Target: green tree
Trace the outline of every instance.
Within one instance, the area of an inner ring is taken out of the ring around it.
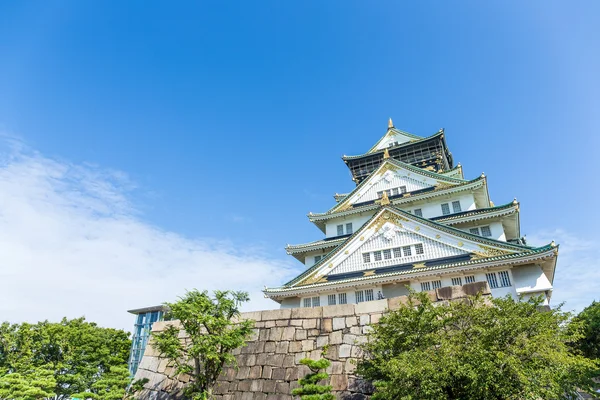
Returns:
[[[292,395],[300,396],[301,400],[332,400],[336,398],[331,392],[333,386],[319,384],[320,381],[328,379],[329,375],[323,371],[331,365],[330,361],[324,358],[317,360],[313,360],[308,358],[300,359],[300,363],[307,366],[312,371],[303,378],[299,379],[298,384],[299,382],[300,387],[292,390]],[[321,353],[323,358],[327,350],[326,346]]]
[[[215,291],[212,299],[207,291],[201,292],[197,290],[189,291],[178,301],[174,303],[165,303],[169,310],[167,318],[179,321],[180,325],[174,324],[169,325],[164,331],[153,335],[151,343],[161,356],[170,359],[175,368],[173,373],[178,374],[185,373],[191,376],[190,384],[185,388],[185,395],[192,399],[208,399],[212,397],[212,388],[225,365],[235,365],[236,359],[231,353],[234,349],[244,346],[252,331],[255,322],[250,320],[234,321],[240,315],[239,306],[249,300],[248,294],[244,292],[224,291]],[[185,341],[180,339],[180,334],[183,329],[189,338]]]
[[[591,378],[598,370],[598,364],[580,355],[572,354],[568,345],[580,338],[580,333],[568,325],[570,315],[559,310],[540,311],[541,299],[534,299],[528,302],[520,302],[509,298],[483,298],[479,296],[462,301],[434,305],[424,293],[409,295],[408,303],[383,317],[378,325],[374,325],[368,341],[364,346],[366,357],[358,366],[358,373],[373,382],[376,390],[373,400],[390,399],[434,399],[438,400],[453,399],[486,400],[491,399],[556,399],[574,395],[576,388],[589,388],[593,385]]]
[[[587,307],[579,314],[575,317],[573,322],[579,325],[580,329],[582,329],[583,336],[578,340],[575,346],[578,349],[587,357],[593,359],[600,359],[600,302],[593,301],[591,305]]]
[[[127,369],[127,362],[131,343],[125,331],[108,328],[104,328],[80,318],[71,320],[65,319],[58,323],[45,322],[16,324],[3,323],[0,327],[0,399],[38,399],[51,397],[58,400],[74,397],[112,399],[122,398],[130,381]]]

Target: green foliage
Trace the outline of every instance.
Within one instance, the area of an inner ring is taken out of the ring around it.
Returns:
[[[103,328],[79,318],[70,320],[64,319],[59,323],[53,323],[46,321],[35,324],[15,324],[3,323],[0,327],[0,399],[39,399],[52,397],[56,399],[65,399],[73,397],[112,399],[121,399],[130,380],[127,368],[127,362],[131,343],[126,332],[108,328]]]
[[[594,301],[591,305],[586,308],[578,315],[574,319],[573,323],[578,324],[580,329],[582,330],[583,336],[577,342],[574,347],[581,351],[582,354],[591,359],[600,359],[600,302]]]
[[[320,381],[328,379],[329,375],[323,371],[331,365],[330,361],[324,358],[317,360],[306,358],[300,360],[300,363],[306,366],[312,371],[303,378],[299,379],[298,383],[301,387],[292,390],[292,395],[300,396],[301,400],[331,400],[335,399],[335,395],[331,394],[332,386],[319,384]],[[325,347],[322,352],[322,357],[326,352],[328,347]]]
[[[412,293],[407,304],[383,317],[378,325],[374,325],[368,342],[363,346],[367,357],[358,364],[358,373],[372,381],[376,389],[373,400],[392,399],[418,400],[471,399],[475,400],[502,399],[552,399],[573,396],[577,387],[589,389],[592,384],[591,377],[598,373],[598,363],[570,351],[569,345],[580,337],[578,331],[568,324],[570,316],[559,309],[543,312],[539,310],[541,299],[535,299],[529,302],[518,302],[509,297],[492,299],[475,297],[465,301],[434,305],[424,293]]]
[[[225,365],[235,365],[235,358],[230,352],[235,349],[244,346],[252,331],[254,321],[246,320],[237,322],[233,320],[240,315],[239,306],[249,300],[248,294],[244,292],[222,291],[214,291],[214,298],[210,297],[207,291],[201,292],[194,290],[189,292],[176,303],[165,303],[169,310],[167,318],[179,320],[180,325],[170,325],[163,331],[153,335],[151,344],[160,352],[163,357],[170,359],[175,368],[175,374],[185,373],[191,375],[191,381],[185,390],[185,396],[195,400],[211,398],[212,388]],[[190,338],[184,341],[180,340],[180,330],[185,331]]]

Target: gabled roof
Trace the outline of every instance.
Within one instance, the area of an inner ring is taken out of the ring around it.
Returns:
[[[342,201],[343,199],[347,197],[349,193],[342,193],[344,194],[335,193],[334,196],[335,201],[338,202]]]
[[[442,171],[437,173],[445,176],[454,177],[464,179],[464,176],[462,166],[459,162],[456,167],[453,168],[446,171]]]
[[[392,138],[401,143],[411,142],[423,139],[423,137],[412,134],[411,133],[396,129],[390,117],[388,124],[388,129],[385,135],[378,140],[371,148],[367,153],[372,153],[376,151],[378,146],[384,141],[388,138]]]
[[[403,274],[420,274],[427,271],[501,261],[516,260],[540,256],[550,256],[558,249],[554,243],[538,248],[508,243],[478,236],[432,221],[410,214],[391,206],[385,206],[357,231],[330,252],[319,262],[279,288],[265,289],[266,295],[273,295],[311,286],[328,286],[342,282],[358,280],[371,280]],[[361,246],[381,231],[389,223],[409,234],[423,236],[430,240],[437,241],[445,246],[461,250],[460,254],[444,259],[428,259],[414,264],[398,265],[388,265],[370,270],[365,269],[351,272],[351,276],[332,276],[331,282],[328,274],[338,267],[349,255],[360,251]],[[363,274],[355,277],[358,272]]]
[[[388,131],[367,153],[356,155],[347,156],[347,155],[342,156],[343,161],[347,161],[357,159],[372,155],[374,154],[383,153],[385,149],[381,149],[377,150],[377,146],[391,133],[397,133],[409,137],[408,134],[413,138],[408,141],[400,143],[397,146],[385,147],[389,150],[391,150],[411,145],[433,139],[443,136],[444,132],[443,129],[430,136],[426,137],[422,137],[411,134],[407,132],[397,130],[394,128],[392,129],[388,129]]]
[[[304,257],[302,255],[309,252],[321,250],[330,249],[339,245],[345,242],[350,235],[343,235],[341,236],[333,237],[307,243],[295,245],[290,245],[288,244],[285,248],[287,254],[292,255],[300,261],[303,262]]]

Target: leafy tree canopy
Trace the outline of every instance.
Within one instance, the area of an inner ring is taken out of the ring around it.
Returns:
[[[568,324],[570,315],[559,310],[540,311],[541,299],[535,299],[529,302],[519,302],[509,298],[471,298],[465,301],[434,305],[426,295],[412,293],[407,304],[388,314],[373,329],[368,341],[364,346],[366,357],[358,366],[358,372],[374,383],[376,390],[373,400],[390,399],[469,399],[473,400],[504,399],[551,399],[574,395],[576,387],[589,389],[592,384],[591,377],[598,373],[598,364],[580,355],[572,354],[569,345],[580,338],[581,333]]]
[[[576,346],[586,357],[594,359],[600,359],[600,302],[594,301],[591,305],[586,308],[574,319],[574,323],[579,324],[582,331],[583,335],[576,344]]]
[[[246,344],[246,340],[251,336],[254,320],[235,321],[240,315],[239,306],[249,300],[248,294],[244,292],[222,291],[215,291],[213,298],[205,291],[194,290],[189,292],[178,301],[174,303],[165,303],[169,310],[166,317],[175,320],[179,320],[180,324],[169,325],[164,331],[152,335],[152,345],[165,357],[171,360],[177,374],[185,373],[190,375],[192,381],[185,389],[186,397],[193,399],[206,399],[212,397],[212,388],[225,365],[235,365],[235,358],[231,351]],[[182,329],[189,337],[186,341],[181,340],[180,335]]]
[[[122,399],[130,379],[127,367],[127,362],[131,343],[125,331],[100,327],[82,318],[69,320],[64,318],[60,323],[45,322],[16,324],[4,323],[0,325],[0,399],[30,400],[47,398],[64,399],[74,397],[85,398]]]

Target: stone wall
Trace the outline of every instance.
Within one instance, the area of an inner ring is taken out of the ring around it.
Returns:
[[[327,371],[334,391],[338,399],[367,399],[372,390],[372,386],[355,375],[356,360],[361,357],[360,344],[364,342],[371,324],[378,322],[384,312],[398,308],[407,298],[403,296],[387,299],[353,304],[307,308],[283,309],[243,313],[242,318],[256,320],[254,332],[247,346],[236,350],[237,368],[225,368],[215,389],[216,397],[221,400],[292,400],[291,389],[298,387],[297,380],[309,372],[307,367],[299,364],[300,359],[307,357],[318,360],[325,345],[329,345],[326,357],[332,362]],[[181,397],[180,391],[189,380],[187,375],[172,377],[172,370],[166,359],[161,359],[149,343],[134,379],[149,378],[146,389],[141,395],[140,399],[177,399]],[[428,292],[433,301],[444,301],[457,299],[480,292],[489,295],[490,291],[485,281],[460,286],[446,287]],[[153,332],[162,331],[167,324],[178,322],[158,322],[153,325]]]

